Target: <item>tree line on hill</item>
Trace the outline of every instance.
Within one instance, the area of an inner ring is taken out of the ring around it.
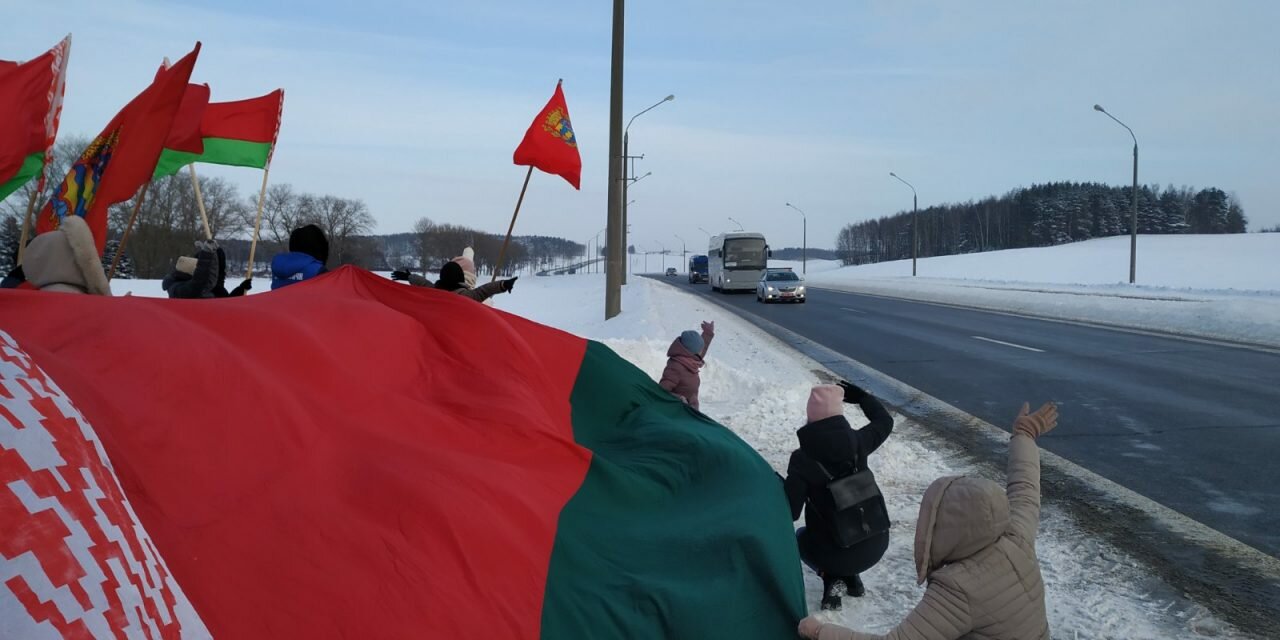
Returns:
[[[971,202],[932,206],[918,211],[918,255],[922,257],[1052,245],[1130,233],[1132,188],[1092,183],[1057,182],[1016,189],[1004,195]],[[1137,232],[1145,234],[1204,234],[1245,233],[1248,221],[1237,199],[1214,186],[1196,191],[1189,187],[1157,187],[1140,185],[1137,212]],[[847,225],[836,236],[836,250],[844,264],[860,264],[911,258],[912,250],[912,211],[903,211],[892,215]]]
[[[364,200],[303,192],[286,183],[276,183],[266,190],[253,271],[261,275],[268,273],[271,256],[287,249],[290,231],[306,224],[317,224],[325,231],[330,243],[329,268],[351,264],[378,271],[406,267],[419,270],[433,270],[471,245],[478,270],[485,272],[494,269],[504,236],[422,218],[410,233],[371,235],[377,221]],[[170,273],[178,256],[194,254],[194,241],[206,237],[190,175],[186,170],[176,175],[154,180],[143,195],[109,208],[108,240],[102,260],[108,269],[130,220],[134,218],[115,277],[157,279]],[[198,177],[210,229],[225,251],[230,275],[247,271],[250,247],[258,206],[258,193],[243,195],[234,184],[220,177]],[[513,237],[506,255],[504,273],[525,269],[538,269],[583,259],[585,245],[560,238],[541,236]],[[23,216],[37,183],[33,180],[0,203],[0,276],[8,272],[16,263]],[[56,142],[45,193],[36,195],[36,203],[46,202],[89,140],[81,136],[68,136]]]

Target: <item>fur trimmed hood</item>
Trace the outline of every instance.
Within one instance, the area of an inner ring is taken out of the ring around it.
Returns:
[[[63,218],[58,229],[38,235],[27,247],[24,254],[23,266],[27,279],[40,290],[111,296],[111,290],[100,260],[92,233],[82,218],[71,215]]]

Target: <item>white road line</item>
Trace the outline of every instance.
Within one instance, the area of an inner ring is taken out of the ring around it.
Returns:
[[[861,315],[865,315],[866,313],[865,311],[849,308],[840,308],[844,311],[850,312]]]
[[[1019,349],[1040,353],[1044,353],[1046,351],[1039,349],[1025,346],[1012,343],[979,336],[970,336],[974,339],[1006,346]]]

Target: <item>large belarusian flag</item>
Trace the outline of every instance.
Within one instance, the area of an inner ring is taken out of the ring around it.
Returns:
[[[650,377],[603,346],[446,293],[401,286],[350,266],[303,284],[260,295],[214,302],[0,292],[0,448],[0,576],[0,632],[21,633],[45,624],[64,632],[75,615],[154,626],[169,635],[210,633],[219,638],[789,638],[806,609],[791,516],[779,482],[766,462],[733,433],[665,393]],[[41,457],[42,447],[74,448],[78,441],[89,454]],[[42,561],[8,567],[25,547]],[[111,465],[93,464],[94,433]],[[140,527],[105,525],[135,516]]]
[[[0,201],[30,180],[40,176],[43,189],[43,169],[51,160],[52,149],[58,128],[65,85],[66,66],[71,42],[70,34],[64,40],[44,54],[32,60],[22,63],[0,60]]]
[[[261,168],[265,168],[269,162],[278,133],[283,103],[284,90],[277,90],[262,97],[230,102],[209,103],[203,114],[200,131],[203,141],[203,152],[195,153],[170,146],[162,153],[154,174],[157,178],[175,174],[183,167],[194,162]]]

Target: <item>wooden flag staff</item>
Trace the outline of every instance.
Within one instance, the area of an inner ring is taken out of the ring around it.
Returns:
[[[16,261],[17,265],[21,265],[30,233],[34,208],[38,193],[38,189],[33,189],[30,196],[23,223]]]
[[[194,167],[194,163],[188,165],[190,171],[191,179],[202,223],[207,239],[212,240],[213,238],[202,195],[197,176]]]
[[[517,202],[509,228],[500,251],[498,259],[492,275],[491,282],[496,281],[504,260],[513,231],[530,179],[534,167],[531,165],[528,170]]]
[[[260,194],[252,241],[249,255],[246,279],[251,279],[253,274],[254,258],[259,237],[260,227],[264,206],[266,188],[267,188],[270,165],[269,162],[264,168],[264,174]]]
[[[116,270],[122,255],[124,254],[126,243],[141,207],[144,202],[151,183],[148,181],[142,188],[138,194],[132,211],[129,220],[114,254],[107,276],[108,281],[112,279]]]

